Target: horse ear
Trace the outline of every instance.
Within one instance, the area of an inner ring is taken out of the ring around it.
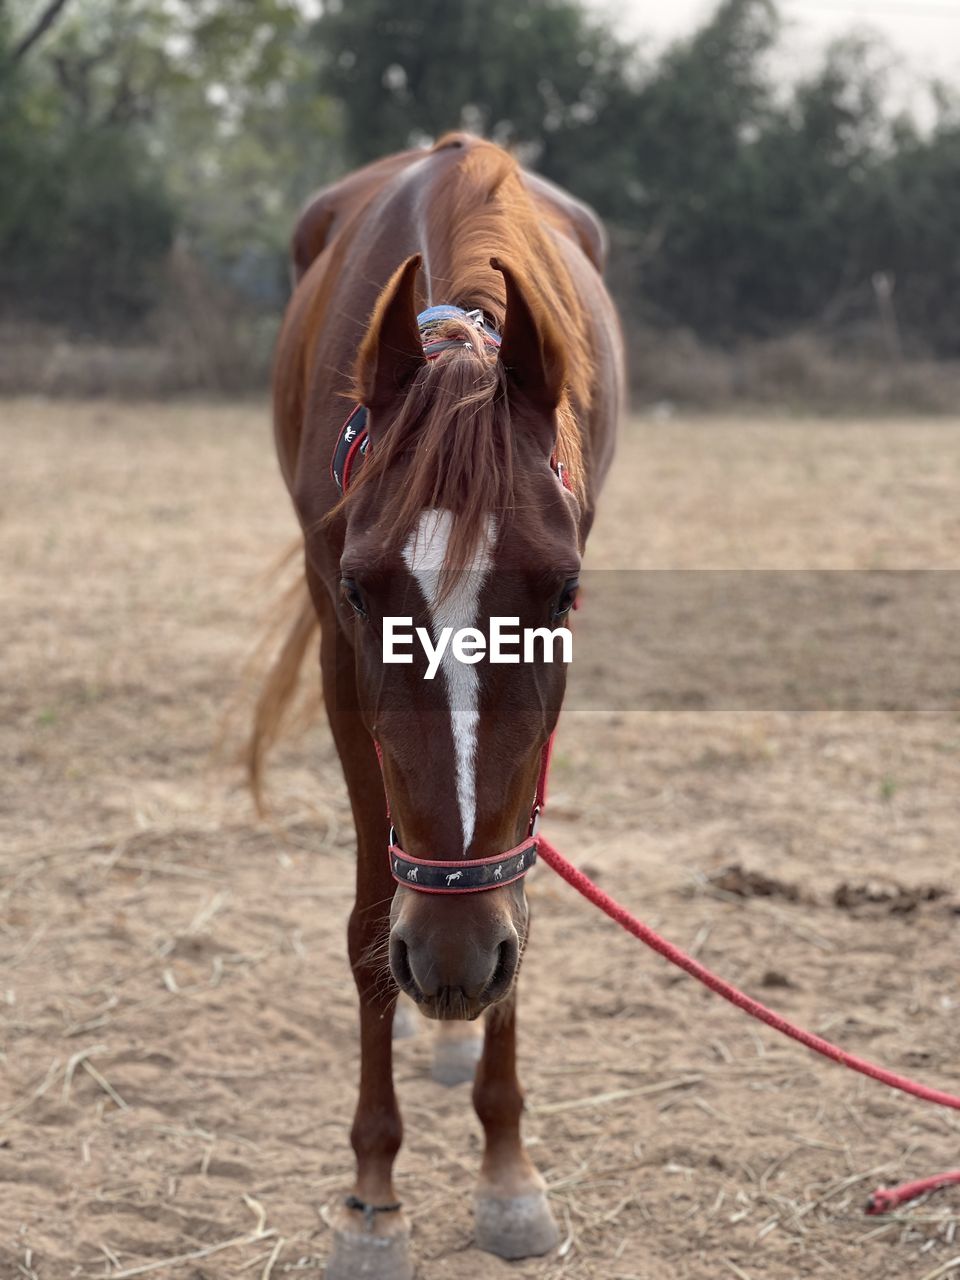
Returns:
[[[506,310],[500,352],[500,359],[508,375],[508,385],[533,405],[538,411],[552,415],[560,401],[566,378],[566,363],[560,336],[548,316],[538,317],[529,302],[527,289],[515,271],[494,256],[490,261],[492,267],[503,275],[506,287]]]
[[[409,258],[397,269],[380,296],[359,351],[356,380],[362,403],[372,409],[388,407],[396,403],[425,362],[417,321],[417,278],[422,261],[420,253]]]

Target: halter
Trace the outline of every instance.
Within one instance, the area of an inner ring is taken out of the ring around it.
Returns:
[[[553,742],[552,733],[542,748],[539,775],[526,838],[512,849],[480,859],[450,860],[419,858],[405,852],[398,843],[396,831],[391,821],[388,848],[390,872],[396,882],[410,889],[429,894],[465,894],[497,888],[520,880],[537,861],[539,816],[545,803],[547,778]],[[487,323],[481,310],[466,311],[456,306],[442,305],[429,308],[418,315],[418,326],[426,359],[432,360],[447,350],[466,345],[462,339],[444,339],[430,336],[446,321],[457,320],[476,328],[488,348],[499,350],[502,336]],[[345,494],[356,459],[366,457],[370,444],[367,427],[368,409],[361,403],[354,407],[339,433],[331,462],[331,476],[341,494]],[[551,455],[550,467],[566,488],[569,484],[563,464]],[[383,775],[383,756],[379,741],[373,740]],[[389,798],[385,788],[387,819],[391,820]]]
[[[497,888],[520,880],[537,860],[539,819],[546,802],[546,788],[554,737],[552,733],[542,748],[539,773],[530,819],[527,837],[512,849],[479,859],[449,860],[419,858],[405,852],[398,843],[396,830],[391,821],[388,843],[388,855],[391,875],[398,884],[428,894],[465,894]],[[373,740],[383,774],[383,755],[379,741]],[[384,786],[388,822],[391,818],[389,797]]]

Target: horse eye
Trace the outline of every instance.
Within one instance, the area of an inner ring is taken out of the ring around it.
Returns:
[[[358,617],[365,618],[367,614],[363,598],[353,578],[345,577],[341,579],[340,585],[342,594]]]
[[[558,620],[566,616],[574,605],[579,587],[579,582],[578,578],[571,578],[565,584],[563,590],[556,603],[553,613],[553,619]]]

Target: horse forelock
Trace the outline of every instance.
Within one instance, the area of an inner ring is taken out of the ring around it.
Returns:
[[[470,565],[487,529],[490,515],[505,515],[513,508],[517,448],[511,427],[504,372],[494,352],[485,347],[477,331],[466,323],[447,321],[435,336],[462,343],[424,364],[407,389],[390,421],[377,425],[376,442],[338,507],[348,513],[352,506],[373,498],[379,527],[386,531],[385,551],[405,545],[425,510],[449,510],[453,521],[446,547],[444,569],[455,571]]]

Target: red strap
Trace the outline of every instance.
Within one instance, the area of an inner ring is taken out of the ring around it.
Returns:
[[[920,1083],[853,1054],[798,1026],[741,991],[655,932],[573,866],[548,840],[540,839],[539,854],[565,881],[627,931],[664,958],[749,1015],[821,1055],[888,1086],[939,1106],[960,1110],[960,1096]],[[960,1171],[953,1171],[891,1189],[880,1188],[869,1200],[866,1212],[880,1215],[924,1193],[960,1182]]]
[[[960,1171],[951,1171],[942,1174],[902,1184],[894,1188],[881,1187],[874,1191],[867,1202],[866,1213],[875,1216],[891,1212],[903,1204],[908,1203],[922,1195],[953,1185],[960,1184]]]
[[[555,729],[545,743],[541,755],[541,761],[535,797],[534,815],[543,810],[546,804],[548,778],[553,749],[555,734]]]
[[[391,819],[391,812],[390,803],[385,781],[383,754],[381,746],[377,738],[373,738],[373,742],[376,752],[381,773],[381,777],[384,785],[384,794],[388,823]]]
[[[449,860],[430,858],[420,858],[405,851],[397,845],[389,845],[389,853],[401,856],[406,862],[420,865],[451,869],[487,866],[508,859],[537,844],[536,840],[529,836],[515,846],[504,852],[473,859],[453,859]]]
[[[342,477],[342,489],[345,493],[349,483],[349,479],[356,456],[358,452],[362,447],[364,442],[367,438],[367,432],[365,428],[362,432],[358,433],[349,450],[343,464]]]
[[[960,1097],[919,1083],[859,1057],[796,1025],[741,991],[655,932],[594,883],[582,872],[566,860],[550,842],[540,839],[540,856],[569,884],[616,922],[650,948],[719,995],[751,1016],[818,1053],[894,1088],[942,1106],[960,1110]]]

